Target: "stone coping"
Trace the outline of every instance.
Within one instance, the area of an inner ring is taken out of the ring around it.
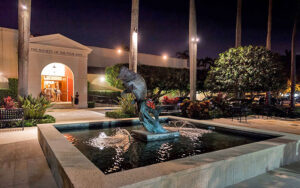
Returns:
[[[271,135],[277,137],[262,141],[221,150],[155,164],[110,174],[106,175],[100,170],[63,136],[55,127],[65,129],[69,126],[73,128],[85,128],[89,126],[96,126],[96,124],[101,124],[107,126],[122,122],[139,122],[136,118],[123,119],[110,121],[105,120],[99,121],[91,121],[73,124],[44,124],[38,125],[38,135],[39,141],[55,179],[59,187],[159,187],[223,187],[234,184],[287,164],[300,160],[299,151],[300,136],[292,134],[261,130],[243,127],[238,127],[202,120],[197,120],[172,116],[164,116],[163,119],[182,120],[193,122],[205,126],[209,125],[216,129],[224,129],[241,133],[244,132],[255,134]]]

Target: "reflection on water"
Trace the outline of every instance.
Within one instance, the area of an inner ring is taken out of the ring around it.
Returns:
[[[132,138],[129,133],[132,130],[143,129],[142,126],[135,126],[119,128],[101,129],[97,129],[75,130],[63,132],[64,136],[101,170],[106,174],[153,164],[194,155],[218,150],[245,144],[262,140],[262,138],[245,137],[245,136],[229,134],[203,129],[195,128],[194,124],[184,123],[185,122],[175,123],[169,123],[165,128],[171,131],[179,131],[181,136],[179,138],[170,140],[158,141],[146,143]]]

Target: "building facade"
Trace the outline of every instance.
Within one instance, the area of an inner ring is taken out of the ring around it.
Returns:
[[[76,107],[83,108],[87,108],[87,81],[91,83],[92,89],[96,90],[110,87],[105,81],[104,77],[105,71],[105,67],[123,63],[128,63],[128,52],[124,51],[121,52],[114,49],[101,48],[83,45],[60,34],[44,35],[30,38],[29,48],[28,89],[29,93],[35,96],[44,95],[54,102],[61,102],[70,103],[77,93],[79,96],[79,103]],[[18,30],[0,27],[0,88],[8,88],[8,78],[18,78]],[[172,58],[164,59],[160,56],[139,53],[138,56],[138,62],[141,64],[155,66],[181,68],[187,68],[187,61],[182,59]]]

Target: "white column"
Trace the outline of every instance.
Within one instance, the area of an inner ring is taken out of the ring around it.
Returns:
[[[135,72],[137,72],[137,63],[138,45],[138,25],[139,7],[139,0],[132,0],[132,4],[131,21],[130,40],[130,44],[129,63],[129,69]]]
[[[18,93],[20,96],[24,96],[28,95],[28,74],[29,52],[29,48],[30,30],[31,8],[31,0],[19,0],[18,3],[18,27],[19,31],[18,40]]]
[[[190,72],[190,99],[192,100],[196,100],[196,93],[197,65],[197,44],[198,40],[197,35],[196,13],[195,2],[195,0],[190,0],[190,4],[189,21],[189,52]]]

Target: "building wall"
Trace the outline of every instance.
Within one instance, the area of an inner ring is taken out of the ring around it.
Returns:
[[[18,76],[18,54],[17,56],[18,50],[17,48],[18,44],[18,34],[17,30],[5,28],[0,27],[0,88],[8,88],[8,78],[17,78]]]
[[[87,53],[82,50],[78,50],[74,49],[57,47],[38,44],[30,43],[29,66],[29,83],[28,81],[29,92],[34,96],[38,96],[41,91],[41,73],[44,67],[49,64],[54,62],[61,63],[69,67],[72,71],[74,75],[74,96],[78,91],[79,95],[79,103],[78,108],[87,108]],[[73,53],[81,54],[81,57],[69,55]],[[60,55],[53,52],[55,52],[67,52]]]
[[[124,63],[128,63],[129,61],[129,56],[128,52],[124,51],[120,54],[117,53],[117,50],[113,49],[101,48],[97,47],[89,46],[93,51],[92,52],[89,56],[88,61],[88,66],[91,67],[104,67],[111,66],[117,64]],[[170,57],[166,60],[163,59],[162,56],[152,55],[150,54],[138,53],[138,63],[145,65],[156,66],[164,67],[183,68],[187,68],[187,60],[175,58],[170,58]]]

